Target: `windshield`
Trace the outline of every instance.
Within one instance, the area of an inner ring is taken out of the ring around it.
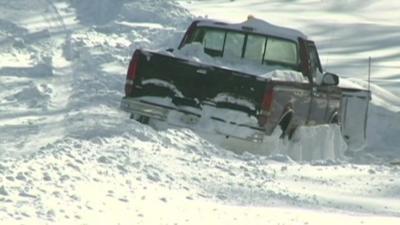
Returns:
[[[292,41],[275,37],[271,37],[255,34],[244,33],[237,31],[224,30],[213,28],[208,28],[202,27],[196,29],[190,39],[187,43],[199,42],[203,45],[205,53],[213,57],[220,57],[228,59],[244,59],[265,64],[275,64],[293,66],[298,66],[299,62],[298,52],[298,48],[296,43]]]

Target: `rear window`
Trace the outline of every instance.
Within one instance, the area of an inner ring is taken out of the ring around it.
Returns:
[[[224,50],[223,57],[231,59],[235,59],[243,57],[242,56],[242,52],[245,39],[245,35],[241,33],[233,32],[227,32],[226,35],[226,40]]]
[[[187,43],[196,42],[200,42],[204,47],[204,52],[214,57],[220,57],[228,59],[238,59],[242,58],[264,64],[272,63],[273,64],[282,64],[294,66],[297,66],[299,61],[298,51],[298,47],[296,43],[292,41],[278,38],[265,36],[254,34],[249,34],[235,31],[221,30],[214,28],[209,28],[201,27],[196,29],[191,39]]]
[[[217,51],[222,51],[223,49],[225,36],[225,32],[211,30],[206,32],[204,38],[202,42],[203,42],[204,48]]]
[[[248,35],[247,43],[245,51],[244,58],[248,59],[252,61],[261,62],[262,64],[263,60],[263,56],[265,51],[266,41],[267,40],[266,37],[254,35]]]

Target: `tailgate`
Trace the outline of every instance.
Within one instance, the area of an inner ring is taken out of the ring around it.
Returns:
[[[216,104],[217,107],[226,108],[230,108],[246,112],[250,114],[255,115],[259,109],[266,89],[267,80],[253,75],[241,73],[218,67],[210,66],[166,55],[157,53],[139,50],[138,56],[137,74],[134,81],[134,86],[132,92],[126,95],[129,97],[153,96],[162,97],[171,97],[176,105],[183,105],[199,107],[204,104]]]

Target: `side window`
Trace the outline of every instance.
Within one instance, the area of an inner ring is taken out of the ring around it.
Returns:
[[[203,41],[204,48],[207,49],[217,51],[221,51],[222,53],[224,43],[225,33],[225,32],[218,31],[208,30],[205,35]]]
[[[247,59],[258,62],[262,62],[263,60],[263,54],[264,54],[266,38],[261,36],[252,35],[248,35],[247,41],[244,58]]]
[[[235,59],[240,58],[242,57],[242,53],[245,37],[245,35],[240,33],[228,32],[227,33],[225,46],[224,53],[224,58],[228,58]]]
[[[321,69],[320,63],[317,51],[315,45],[309,45],[308,47],[310,60],[311,74],[314,78],[320,73],[322,72]]]
[[[297,48],[296,44],[293,42],[278,39],[274,38],[268,38],[268,39],[265,56],[264,58],[266,61],[279,62],[295,65],[298,63],[298,59]]]

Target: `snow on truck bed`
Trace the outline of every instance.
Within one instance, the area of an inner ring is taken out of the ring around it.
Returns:
[[[204,46],[200,43],[192,43],[187,45],[186,45],[181,48],[176,50],[172,53],[167,51],[160,51],[160,53],[173,57],[175,57],[191,61],[199,64],[219,67],[227,69],[241,72],[254,75],[263,78],[268,78],[274,80],[286,81],[301,82],[308,82],[302,73],[292,70],[287,69],[279,66],[268,66],[253,62],[249,60],[241,59],[218,58],[212,57],[204,53]]]

